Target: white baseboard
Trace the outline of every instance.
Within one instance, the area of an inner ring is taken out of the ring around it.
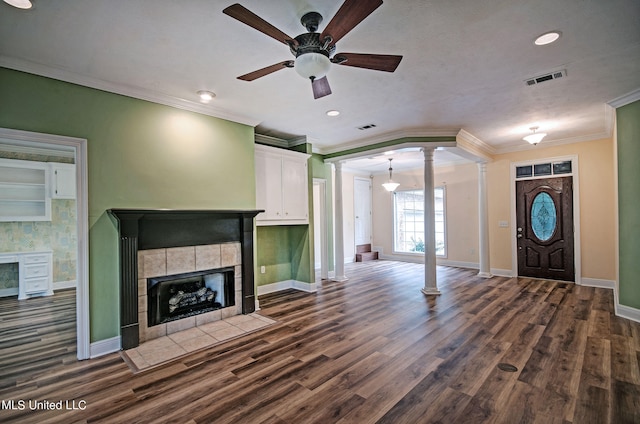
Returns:
[[[589,278],[583,277],[580,285],[584,286],[600,288],[615,289],[615,281],[609,280]]]
[[[17,296],[19,291],[17,287],[15,288],[10,288],[0,289],[0,297],[6,297],[13,296]]]
[[[265,285],[257,286],[257,295],[260,296],[266,294],[272,293],[289,289],[293,289],[308,292],[317,292],[316,283],[308,283],[296,280],[285,280],[283,281],[277,282]]]
[[[69,280],[71,281],[58,282],[54,282],[53,285],[53,290],[60,290],[65,289],[76,288],[77,284],[76,280]]]
[[[615,314],[620,317],[635,321],[640,323],[640,310],[638,309],[616,303],[615,308]]]
[[[509,277],[513,277],[514,275],[512,270],[510,269],[503,269],[491,268],[491,272],[494,276]]]
[[[121,348],[121,336],[117,336],[112,338],[98,341],[90,344],[90,357],[91,359],[95,358],[111,353],[119,351]]]
[[[436,261],[437,265],[454,267],[470,269],[479,269],[479,264],[477,263],[459,261],[455,261],[449,260],[445,258],[436,258]]]

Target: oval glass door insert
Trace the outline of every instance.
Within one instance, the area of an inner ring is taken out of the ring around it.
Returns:
[[[556,215],[556,208],[553,200],[549,194],[545,192],[541,192],[535,196],[532,204],[530,220],[533,231],[537,238],[543,241],[549,240],[552,236],[555,230],[557,222]]]

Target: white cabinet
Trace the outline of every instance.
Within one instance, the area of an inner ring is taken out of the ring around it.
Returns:
[[[266,210],[256,216],[256,225],[281,225],[308,224],[308,177],[307,162],[309,155],[302,153],[264,146],[256,144],[255,149],[256,183],[256,208]]]
[[[76,181],[75,164],[58,163],[54,163],[50,163],[51,169],[51,198],[58,199],[75,199],[76,195]]]
[[[0,253],[0,263],[18,263],[19,280],[18,299],[21,300],[34,296],[48,296],[53,295],[52,251],[42,251],[40,252],[24,252]]]
[[[40,162],[4,159],[0,159],[0,222],[23,221],[51,221],[51,206],[49,192],[49,166],[45,163]]]

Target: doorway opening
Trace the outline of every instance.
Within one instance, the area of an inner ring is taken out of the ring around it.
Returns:
[[[75,304],[76,330],[76,355],[78,360],[90,358],[89,317],[88,278],[88,201],[87,178],[87,140],[76,138],[10,129],[0,128],[0,142],[8,152],[5,156],[10,157],[17,155],[39,155],[46,158],[47,152],[52,156],[66,155],[73,158],[75,165],[75,174],[71,173],[68,177],[75,178],[75,196],[75,208],[71,212],[75,214],[75,225],[71,224],[69,231],[75,232],[75,272],[70,270],[71,278],[75,278],[75,301],[69,304]],[[8,251],[12,246],[2,246],[3,250]],[[56,190],[54,186],[46,186],[45,189]],[[64,261],[60,261],[60,268],[65,268]],[[70,288],[62,284],[59,289]],[[55,293],[56,285],[54,281],[53,288]],[[54,265],[54,276],[56,270]]]

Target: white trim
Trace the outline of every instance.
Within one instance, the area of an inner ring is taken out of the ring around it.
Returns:
[[[614,108],[618,108],[627,105],[636,101],[640,100],[640,88],[639,88],[606,103]]]
[[[321,225],[318,229],[314,228],[314,237],[320,236],[320,248],[321,252],[320,265],[321,263],[320,272],[321,279],[328,279],[328,234],[327,230],[329,226],[327,221],[328,217],[326,203],[327,189],[326,187],[327,183],[326,179],[317,178],[313,178],[313,185],[318,185],[320,198],[317,200],[319,201],[318,208],[320,212],[319,220]],[[312,201],[316,201],[312,192]]]
[[[325,155],[336,153],[343,151],[361,148],[380,143],[408,138],[416,138],[447,137],[454,137],[459,133],[459,129],[452,129],[438,130],[416,128],[412,129],[400,130],[381,134],[370,137],[360,139],[339,145],[323,147],[319,147],[317,153]],[[389,149],[387,147],[382,150]],[[433,144],[432,142],[425,142]]]
[[[616,282],[612,280],[598,279],[593,278],[583,277],[580,285],[589,287],[602,288],[610,289],[615,290]]]
[[[119,351],[121,348],[121,336],[117,336],[112,338],[108,339],[101,340],[90,344],[90,353],[89,358],[92,359],[111,353]]]
[[[442,266],[447,266],[460,268],[471,269],[479,269],[479,263],[472,262],[458,261],[451,260],[445,259],[441,259],[437,258],[436,261],[437,265]]]
[[[78,287],[77,286],[77,281],[75,280],[71,280],[67,281],[59,282],[54,282],[53,284],[53,288],[54,292],[57,290],[69,289]]]
[[[511,278],[515,276],[513,271],[509,269],[503,269],[491,268],[491,272],[494,276],[507,277]]]
[[[640,322],[640,309],[633,308],[628,306],[622,305],[616,302],[615,307],[615,312],[616,316],[617,316],[638,322]]]
[[[536,178],[524,178],[516,179],[516,167],[551,162],[555,162],[572,161],[572,173],[544,176],[544,178],[555,178],[572,176],[573,205],[574,243],[574,267],[575,269],[574,280],[576,284],[581,285],[581,240],[580,236],[581,232],[580,219],[580,202],[579,195],[580,191],[579,164],[577,155],[561,156],[562,157],[540,158],[526,161],[514,162],[510,162],[510,200],[512,261],[513,276],[518,276],[518,266],[516,230],[517,225],[516,218],[516,181],[523,181]]]
[[[292,289],[311,293],[315,293],[317,290],[316,283],[308,283],[291,279],[293,280],[286,280],[268,284],[259,286],[257,288],[257,295],[259,296],[271,293]]]
[[[85,76],[62,69],[44,65],[20,59],[0,55],[0,67],[3,67],[46,77],[83,86],[126,96],[180,109],[194,112],[251,126],[255,127],[260,123],[260,119],[223,110],[211,105],[206,105],[196,100],[187,100],[154,90],[150,90],[102,80]],[[194,89],[194,99],[197,97]]]
[[[0,289],[0,297],[7,297],[14,296],[18,296],[19,292],[19,290],[16,286],[16,288],[8,288]]]
[[[88,247],[89,243],[88,232],[88,175],[87,166],[88,162],[87,151],[87,140],[79,138],[18,130],[5,128],[0,128],[0,137],[5,141],[9,140],[35,142],[75,148],[76,158],[76,180],[77,234],[77,270],[76,278],[78,282],[76,289],[77,356],[79,360],[90,358],[90,331],[89,322],[90,318],[89,301],[89,272]]]

